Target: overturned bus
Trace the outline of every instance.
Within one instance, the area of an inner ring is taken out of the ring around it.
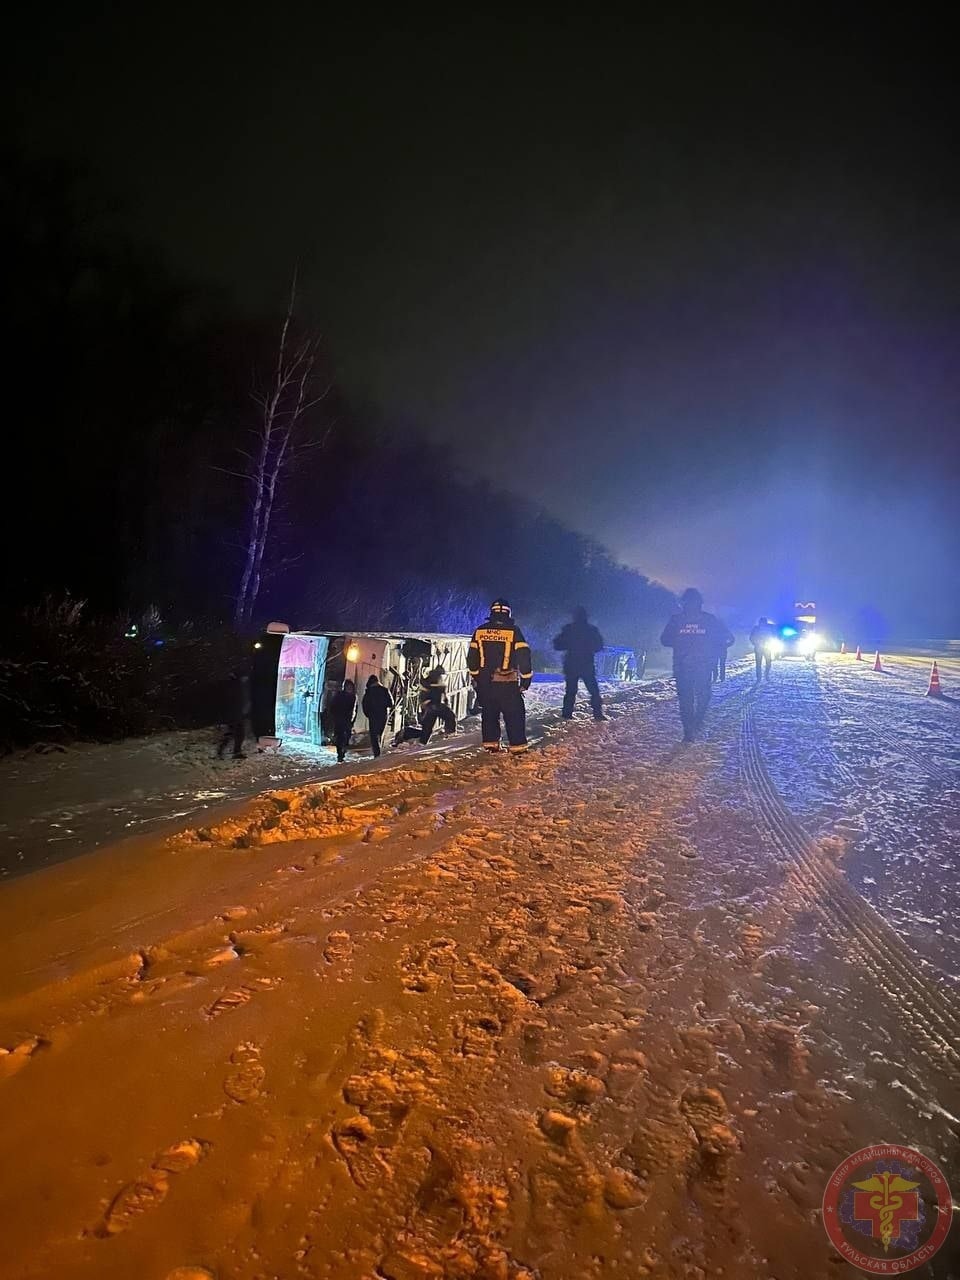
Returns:
[[[646,652],[624,647],[606,646],[595,657],[595,668],[598,679],[626,682],[642,679],[645,673],[646,661]]]
[[[252,687],[252,728],[261,745],[319,747],[327,740],[325,712],[330,699],[346,679],[354,680],[359,705],[353,733],[363,734],[369,729],[360,704],[369,677],[375,674],[392,695],[394,705],[387,736],[419,721],[420,679],[439,665],[445,673],[446,699],[458,722],[467,717],[472,688],[466,662],[469,640],[467,636],[431,633],[347,633],[335,631],[291,631],[284,623],[271,623],[255,644]]]

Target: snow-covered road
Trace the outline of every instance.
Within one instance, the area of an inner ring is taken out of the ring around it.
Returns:
[[[265,793],[152,841],[145,836],[0,885],[3,961],[0,1054],[0,1276],[26,1280],[259,1280],[313,1277],[334,1280],[577,1280],[621,1275],[673,1280],[813,1280],[852,1274],[831,1250],[818,1219],[828,1174],[850,1152],[879,1139],[921,1148],[957,1183],[960,1054],[956,874],[959,706],[925,699],[926,667],[891,659],[887,676],[841,657],[780,662],[760,689],[741,671],[718,691],[703,743],[680,747],[674,701],[643,694],[612,706],[609,724],[545,725],[542,746],[525,757],[414,756],[390,769]],[[952,1241],[917,1276],[956,1276]],[[942,674],[949,695],[960,683],[949,662]]]
[[[955,982],[960,976],[960,791],[960,702],[925,698],[930,663],[885,658],[883,675],[850,658],[827,657],[815,666],[781,663],[773,715],[758,713],[757,722],[763,756],[784,802],[814,836],[836,836],[843,844],[845,877],[924,956],[948,972]],[[960,693],[960,661],[943,663],[945,684]]]
[[[216,760],[214,749],[221,731],[215,729],[173,732],[107,744],[77,744],[68,748],[49,748],[43,755],[29,750],[0,760],[0,881],[74,857],[113,841],[144,832],[159,833],[197,813],[271,789],[317,781],[333,781],[354,773],[392,767],[398,758],[388,749],[379,762],[371,759],[368,747],[355,748],[344,766],[337,765],[333,746],[317,749],[292,746],[262,755],[251,749],[245,761]],[[563,678],[545,675],[536,680],[526,698],[531,731],[535,736],[545,723],[555,722],[563,698]],[[449,740],[437,733],[426,754],[452,753],[479,743],[477,720],[468,720],[457,735]],[[606,701],[637,692],[642,686],[604,680],[600,686]],[[663,681],[652,678],[642,684],[645,698],[669,696]]]

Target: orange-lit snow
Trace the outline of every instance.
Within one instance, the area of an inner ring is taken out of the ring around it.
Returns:
[[[817,1218],[826,1177],[845,1154],[879,1138],[921,1146],[950,1172],[958,1107],[957,1005],[948,981],[916,956],[846,864],[868,865],[858,832],[939,812],[947,850],[956,833],[956,708],[914,701],[908,675],[891,675],[890,696],[910,730],[897,782],[880,803],[849,744],[888,730],[865,674],[826,657],[817,666],[778,664],[772,684],[756,693],[743,674],[720,690],[704,743],[680,749],[674,705],[637,698],[611,708],[609,723],[557,727],[525,758],[436,757],[325,784],[292,785],[192,819],[182,831],[124,841],[0,886],[0,1227],[0,1276],[29,1280],[223,1280],[651,1277],[687,1280],[718,1276],[792,1280],[841,1275]]]

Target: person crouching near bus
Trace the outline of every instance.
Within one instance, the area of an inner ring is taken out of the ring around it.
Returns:
[[[532,661],[530,648],[520,629],[512,619],[511,607],[506,600],[498,599],[492,603],[488,619],[474,631],[468,650],[467,667],[476,687],[481,707],[482,742],[484,749],[492,753],[501,750],[501,717],[505,725],[510,753],[518,754],[527,750],[526,725],[526,711],[523,696],[532,681]]]
[[[380,682],[379,677],[373,673],[368,679],[361,706],[368,723],[372,754],[374,758],[380,757],[382,736],[394,704],[391,694]]]
[[[442,720],[445,733],[450,734],[456,732],[457,726],[456,716],[446,701],[446,674],[442,665],[438,665],[422,677],[420,688],[420,722],[421,726],[420,741],[422,745],[427,745],[437,720]]]

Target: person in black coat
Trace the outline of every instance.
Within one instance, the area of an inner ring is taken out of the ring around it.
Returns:
[[[685,742],[692,742],[697,729],[702,726],[711,697],[711,676],[716,654],[720,648],[733,642],[733,636],[718,618],[702,610],[703,598],[699,591],[690,587],[681,595],[681,611],[670,618],[661,636],[661,645],[673,649],[673,665]]]
[[[422,677],[420,687],[420,713],[421,731],[420,740],[423,745],[427,745],[437,720],[442,719],[444,730],[447,734],[454,733],[457,727],[456,717],[446,700],[446,674],[442,665],[438,665]]]
[[[563,667],[566,683],[562,714],[564,719],[571,719],[581,679],[589,695],[595,721],[605,720],[595,669],[595,656],[605,645],[598,629],[589,623],[585,607],[579,606],[573,611],[573,620],[565,625],[553,642],[553,648],[564,653]]]
[[[238,761],[245,758],[242,749],[248,721],[251,711],[251,694],[249,677],[239,672],[232,672],[228,680],[224,696],[224,732],[217,751],[217,757],[222,759],[227,746],[233,739],[233,758]]]
[[[458,727],[456,717],[446,700],[446,674],[442,665],[438,665],[421,677],[419,695],[419,725],[406,725],[401,732],[397,745],[416,740],[423,746],[428,745],[434,727],[438,719],[443,720],[444,732],[448,735],[454,733]]]
[[[375,759],[381,755],[381,742],[388,718],[394,704],[390,692],[381,684],[377,675],[373,674],[369,677],[362,701],[362,709],[368,722],[372,754]]]
[[[333,728],[333,736],[338,762],[343,762],[350,739],[357,708],[354,681],[345,680],[341,689],[330,700],[328,711]]]
[[[770,679],[772,659],[772,643],[778,638],[775,624],[768,618],[760,617],[755,627],[751,630],[749,640],[754,650],[756,669],[756,682],[760,682],[763,674]]]
[[[714,662],[712,670],[712,680],[716,682],[725,682],[726,676],[727,651],[734,638],[728,630],[724,639],[720,642],[722,638],[718,634],[718,642],[714,657]]]

